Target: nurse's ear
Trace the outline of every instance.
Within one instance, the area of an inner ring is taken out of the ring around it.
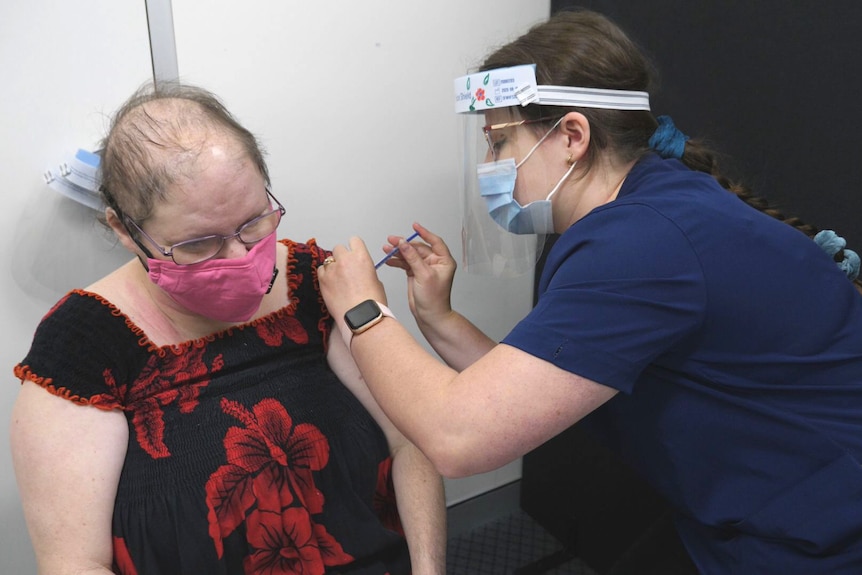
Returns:
[[[589,147],[590,139],[590,125],[588,120],[582,113],[572,111],[566,114],[560,122],[559,128],[561,132],[565,137],[566,151],[568,162],[574,162],[580,160],[586,153]]]

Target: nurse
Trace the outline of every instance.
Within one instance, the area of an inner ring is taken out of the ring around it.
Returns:
[[[515,459],[592,413],[589,422],[675,509],[675,527],[691,561],[674,572],[783,574],[859,574],[862,556],[862,299],[858,291],[859,258],[834,234],[801,224],[788,225],[782,216],[717,171],[714,153],[649,110],[651,70],[644,56],[619,28],[598,13],[561,12],[489,56],[478,73],[456,81],[456,107],[483,116],[487,158],[477,168],[479,192],[493,221],[514,234],[561,234],[548,256],[538,288],[538,305],[498,344],[450,307],[449,295],[456,266],[444,241],[422,226],[414,225],[424,243],[413,244],[389,238],[400,252],[388,262],[407,271],[410,308],[422,332],[445,364],[426,352],[385,308],[386,295],[362,240],[333,249],[334,260],[318,269],[322,293],[373,396],[395,425],[422,450],[444,475],[454,477],[486,472]]]

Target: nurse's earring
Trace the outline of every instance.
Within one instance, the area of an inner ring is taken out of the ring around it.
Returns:
[[[572,154],[570,153],[568,156],[566,161],[569,166],[574,165],[575,161]]]

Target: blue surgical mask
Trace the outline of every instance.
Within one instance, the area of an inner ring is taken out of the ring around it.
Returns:
[[[556,127],[556,123],[533,147],[519,164],[512,159],[478,164],[477,169],[478,182],[480,195],[485,199],[489,214],[496,223],[511,233],[520,234],[554,234],[553,216],[551,199],[574,169],[576,162],[573,162],[568,171],[558,182],[545,200],[538,200],[522,206],[513,198],[518,168],[526,162],[538,147]]]

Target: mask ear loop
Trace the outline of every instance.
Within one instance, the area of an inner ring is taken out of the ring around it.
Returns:
[[[561,188],[563,183],[568,179],[577,164],[577,161],[570,161],[570,167],[564,175],[558,182],[547,197],[546,200],[551,200],[555,193]]]
[[[521,161],[516,164],[516,169],[525,163],[535,151],[543,142],[557,127],[561,122],[563,118],[558,119],[551,129],[534,145],[528,153]]]

